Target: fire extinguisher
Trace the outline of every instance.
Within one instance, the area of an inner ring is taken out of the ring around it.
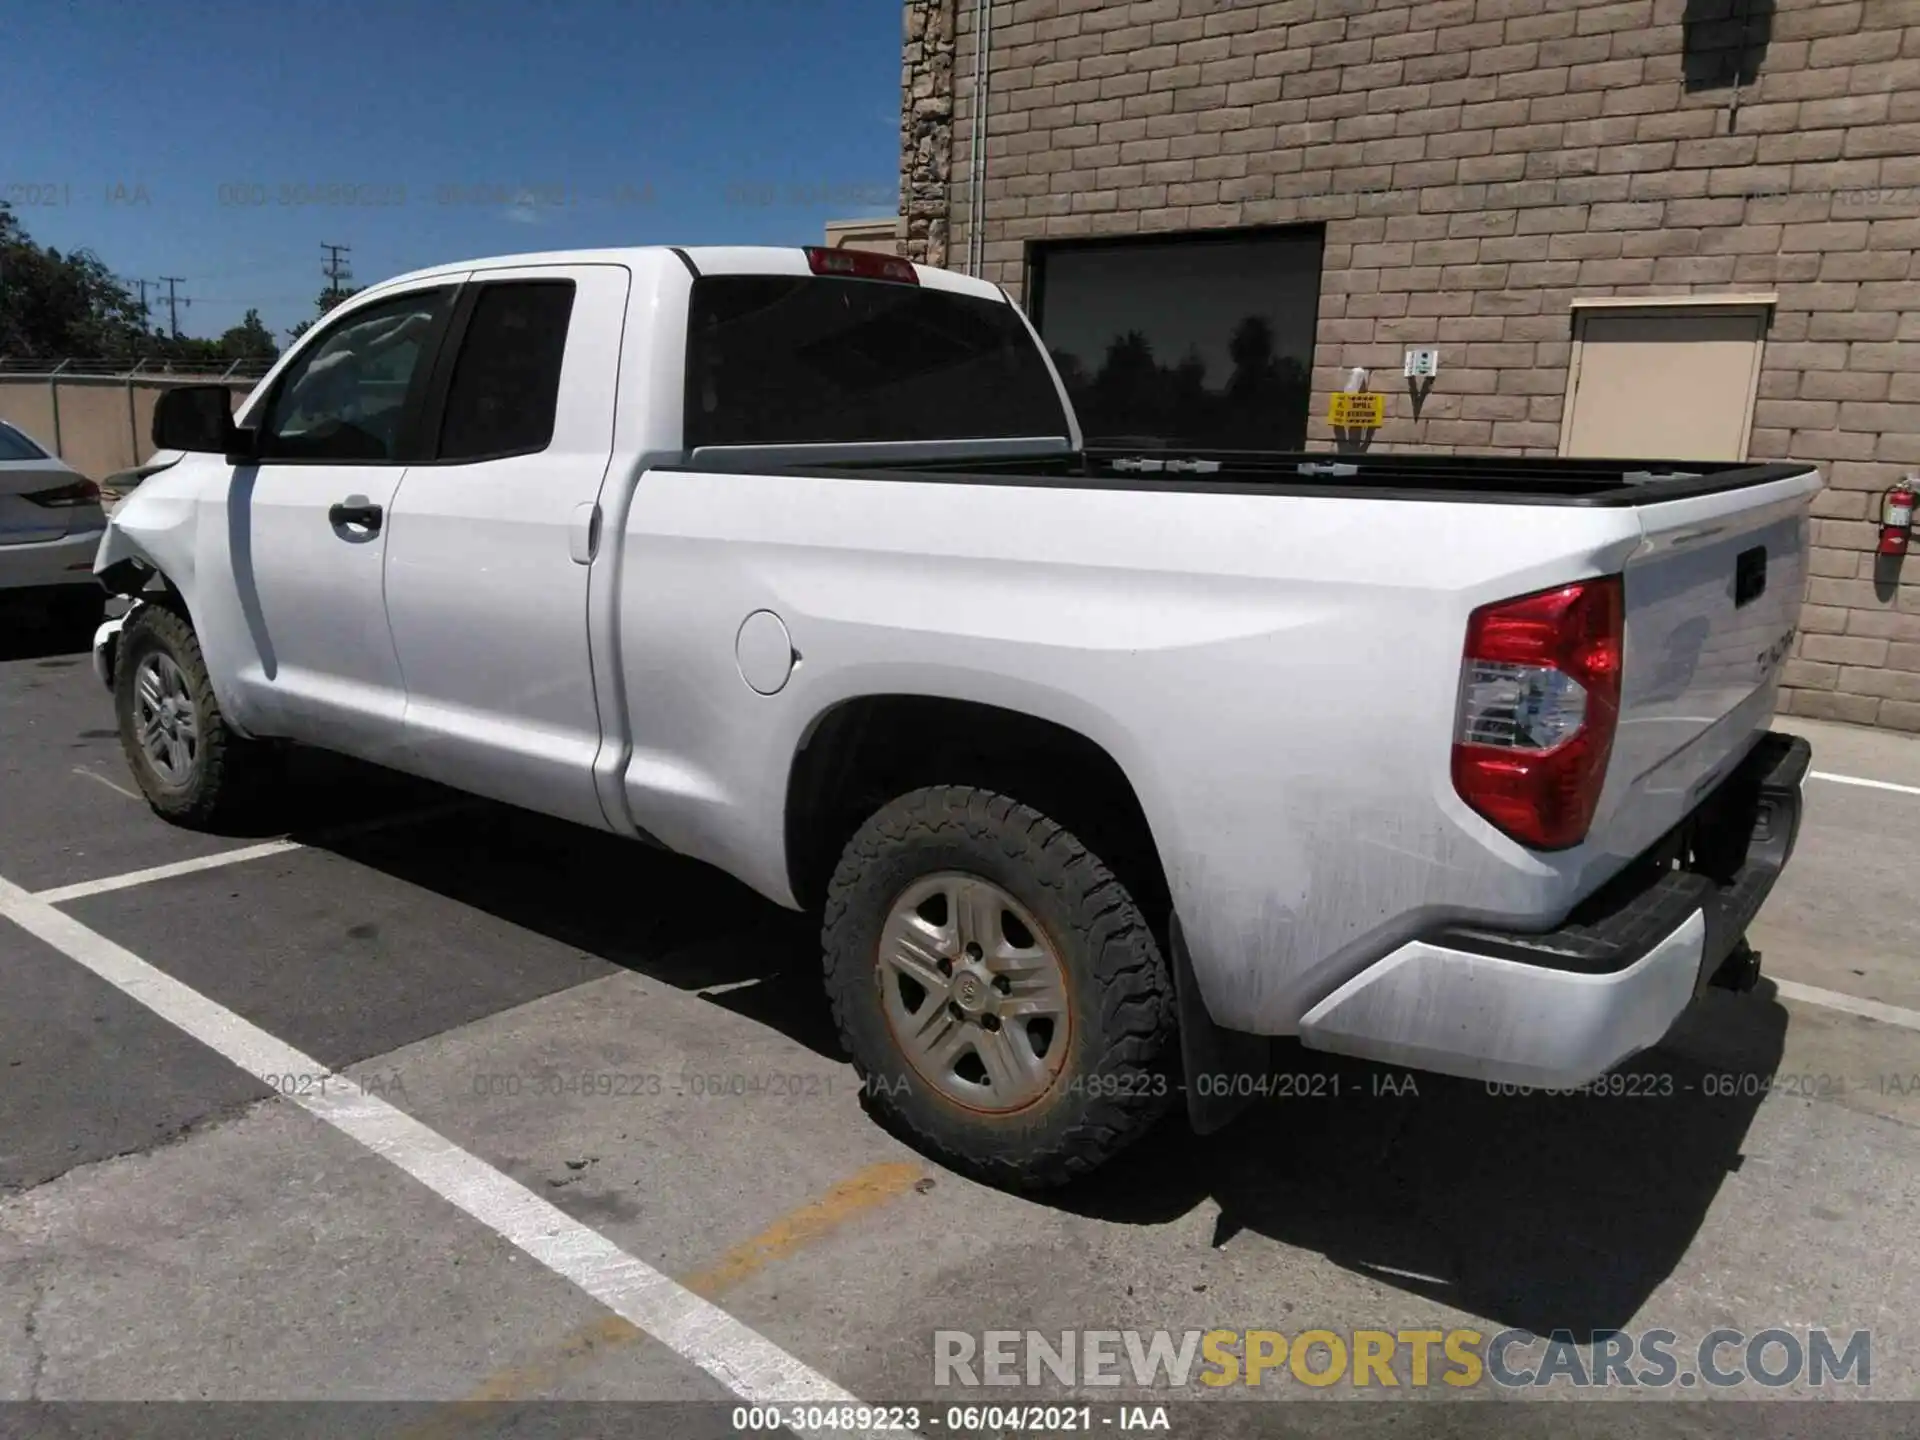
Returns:
[[[1902,556],[1907,553],[1916,499],[1914,480],[1910,477],[1889,490],[1884,497],[1878,553],[1889,556]]]

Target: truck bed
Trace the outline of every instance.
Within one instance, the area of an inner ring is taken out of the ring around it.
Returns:
[[[649,655],[649,676],[720,667],[711,685],[738,684],[730,641],[745,609],[778,607],[805,659],[780,703],[811,715],[848,693],[965,694],[1084,733],[1129,776],[1171,871],[1169,882],[1212,1014],[1236,1029],[1290,1035],[1309,1008],[1396,946],[1441,926],[1546,931],[1681,823],[1741,761],[1772,715],[1803,592],[1814,467],[1452,456],[1229,453],[1101,447],[1079,453],[1035,439],[1023,456],[957,442],[879,455],[839,446],[754,458],[744,447],[650,470],[635,492],[624,639]],[[1584,842],[1568,850],[1526,850],[1470,811],[1450,778],[1465,637],[1477,607],[1607,574],[1624,577],[1624,668],[1606,781]],[[704,709],[665,751],[699,754],[716,728]],[[785,736],[741,737],[751,754],[784,757]],[[717,823],[702,813],[674,827],[691,839]],[[692,632],[722,637],[698,653],[677,637]],[[758,785],[781,794],[780,758]]]

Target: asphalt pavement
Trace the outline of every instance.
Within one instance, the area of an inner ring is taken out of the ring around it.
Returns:
[[[215,1414],[235,1433],[580,1434],[727,1435],[779,1418],[735,1413],[741,1397],[879,1406],[856,1427],[804,1415],[799,1431],[890,1433],[908,1406],[922,1435],[967,1428],[968,1405],[1092,1404],[1087,1429],[1121,1428],[1120,1402],[1167,1405],[1172,1434],[1380,1434],[1566,1433],[1563,1405],[1478,1407],[1529,1392],[1491,1385],[1312,1386],[1282,1369],[1260,1386],[979,1388],[936,1378],[938,1333],[1103,1331],[1572,1332],[1590,1362],[1596,1333],[1673,1331],[1685,1355],[1714,1330],[1871,1333],[1870,1384],[1742,1381],[1702,1406],[1700,1385],[1540,1390],[1583,1408],[1584,1434],[1916,1433],[1920,1394],[1920,906],[1920,739],[1796,722],[1816,747],[1800,850],[1753,932],[1768,979],[1750,996],[1712,994],[1604,1094],[1527,1097],[1285,1050],[1276,1069],[1315,1078],[1203,1141],[1171,1123],[1096,1178],[1044,1198],[1014,1197],[961,1180],[874,1125],[831,1034],[812,927],[697,864],[328,757],[303,755],[269,829],[210,837],[167,827],[131,791],[106,698],[70,640],[14,630],[0,646],[0,1434],[194,1433]],[[260,1411],[114,1408],[151,1400],[261,1404]],[[1789,1403],[1814,1396],[1871,1402],[1846,1411]]]

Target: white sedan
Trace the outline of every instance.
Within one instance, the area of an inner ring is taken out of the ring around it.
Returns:
[[[79,627],[98,622],[106,595],[93,574],[93,561],[106,525],[99,486],[55,457],[14,426],[0,420],[0,606],[26,600],[57,625]]]

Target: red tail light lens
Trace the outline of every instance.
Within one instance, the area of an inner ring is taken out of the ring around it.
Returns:
[[[1452,766],[1455,789],[1473,809],[1520,843],[1542,850],[1570,848],[1584,839],[1591,825],[1610,756],[1619,710],[1624,622],[1623,582],[1615,575],[1480,607],[1470,618],[1464,654]]]
[[[49,508],[68,508],[98,503],[101,491],[93,481],[83,479],[75,483],[41,491],[26,493],[21,497],[34,504]]]
[[[815,274],[897,282],[915,285],[919,284],[917,272],[909,261],[872,252],[820,247],[804,247],[810,270]]]

